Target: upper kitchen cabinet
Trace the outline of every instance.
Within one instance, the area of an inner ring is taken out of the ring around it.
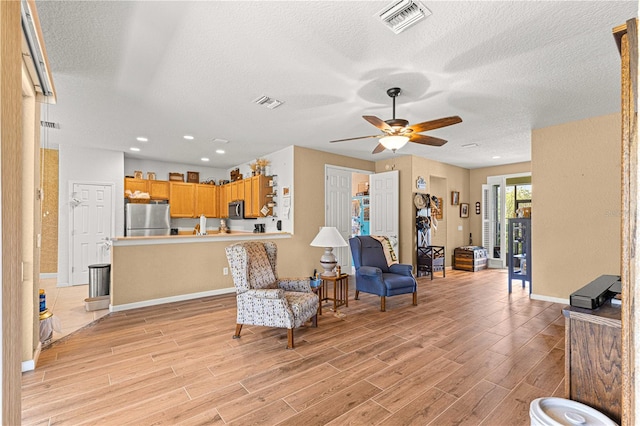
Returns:
[[[195,216],[198,217],[203,214],[206,217],[218,217],[218,212],[217,187],[213,185],[203,184],[195,184]]]
[[[250,178],[251,182],[250,210],[245,205],[245,216],[255,218],[266,216],[271,214],[271,208],[267,214],[261,214],[261,208],[267,204],[267,196],[271,191],[272,188],[268,185],[272,178],[264,175],[257,175]]]
[[[227,185],[217,186],[218,200],[218,210],[220,218],[228,218],[228,207],[230,192],[229,184],[225,184]]]
[[[195,217],[195,196],[196,192],[195,188],[195,184],[189,183],[170,181],[170,211],[171,217],[190,218]]]
[[[127,189],[133,193],[137,191],[148,193],[148,180],[131,178],[125,178],[124,187],[126,193]]]
[[[154,180],[148,180],[148,190],[151,199],[156,200],[168,200],[170,195],[170,186],[168,181]]]

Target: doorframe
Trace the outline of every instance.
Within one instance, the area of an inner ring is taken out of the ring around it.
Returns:
[[[506,240],[507,229],[506,227],[507,223],[506,216],[506,183],[507,179],[519,177],[532,176],[532,172],[521,172],[523,173],[518,173],[490,176],[486,176],[486,183],[489,187],[489,189],[499,181],[500,191],[501,191],[500,204],[501,202],[500,209],[501,213],[500,222],[500,253],[501,255],[499,259],[500,260],[501,268],[507,268],[507,256],[506,251],[507,247]],[[497,260],[489,255],[489,263],[492,259]],[[491,193],[489,199],[492,200]],[[532,204],[533,202],[533,195],[532,197]]]
[[[328,226],[327,221],[327,212],[330,207],[327,200],[328,183],[328,169],[335,169],[350,172],[351,174],[355,173],[371,175],[377,173],[374,171],[364,170],[341,166],[334,165],[330,164],[325,164],[324,167],[324,221],[324,226]],[[350,250],[347,250],[348,254],[348,264],[352,266],[352,258]],[[352,174],[349,179],[350,187],[352,187]],[[355,273],[354,267],[353,269],[352,267],[351,274]]]
[[[85,185],[108,186],[111,188],[112,199],[111,200],[111,211],[110,238],[114,238],[115,224],[115,183],[111,182],[91,181],[83,181],[70,180],[68,190],[68,200],[66,201],[68,212],[68,254],[69,252],[67,270],[68,276],[69,286],[73,286],[73,279],[72,270],[74,257],[73,254],[73,230],[74,210],[70,203],[73,193],[73,189],[75,185]]]

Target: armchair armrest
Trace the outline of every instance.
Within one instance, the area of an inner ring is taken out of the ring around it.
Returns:
[[[375,277],[377,276],[381,276],[382,272],[380,268],[372,266],[361,266],[358,271],[360,275],[367,276]]]
[[[284,299],[284,290],[280,289],[252,289],[245,292],[252,297],[263,299]]]
[[[413,266],[408,264],[393,264],[395,265],[391,265],[389,269],[391,273],[402,275],[411,276],[413,270]]]
[[[278,287],[283,290],[286,291],[302,292],[311,293],[312,291],[310,284],[310,280],[307,278],[280,278],[278,282]]]

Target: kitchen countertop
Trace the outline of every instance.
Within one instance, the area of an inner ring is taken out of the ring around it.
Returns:
[[[186,243],[199,243],[229,241],[255,240],[270,239],[280,239],[291,238],[291,234],[287,232],[273,232],[257,233],[242,231],[232,231],[228,233],[221,233],[214,231],[205,235],[183,234],[163,236],[143,236],[121,237],[116,237],[111,240],[114,246],[146,245]]]

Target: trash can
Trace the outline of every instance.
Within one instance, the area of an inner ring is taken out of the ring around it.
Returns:
[[[109,295],[110,289],[110,264],[95,264],[88,266],[89,270],[89,298],[92,298]]]
[[[538,398],[532,401],[530,407],[530,414],[531,426],[568,426],[575,425],[592,426],[596,425],[611,426],[617,426],[617,424],[600,412],[591,407],[576,401],[554,397],[547,397],[545,398]]]

